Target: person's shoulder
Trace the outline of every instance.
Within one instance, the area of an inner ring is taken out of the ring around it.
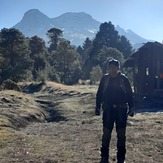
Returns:
[[[107,72],[106,75],[105,73],[103,77],[108,77],[109,75]]]
[[[109,78],[109,74],[107,73],[103,75],[103,77],[104,79]]]
[[[101,79],[103,81],[104,81],[109,78],[109,74],[107,73],[103,75]]]
[[[120,72],[120,77],[125,80],[128,80],[128,78],[125,74]]]

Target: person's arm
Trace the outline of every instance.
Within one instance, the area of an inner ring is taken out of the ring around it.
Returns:
[[[126,92],[127,101],[129,106],[128,115],[130,116],[134,116],[134,103],[133,92],[129,81],[128,78],[125,78]]]
[[[101,80],[97,91],[96,98],[96,102],[95,113],[96,115],[100,115],[101,104],[103,99],[103,95],[105,80],[105,75]]]

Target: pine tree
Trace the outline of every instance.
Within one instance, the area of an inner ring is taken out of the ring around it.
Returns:
[[[0,82],[2,82],[7,79],[10,79],[16,82],[27,78],[28,77],[27,74],[29,75],[30,74],[33,63],[29,56],[30,52],[29,48],[28,39],[18,30],[13,28],[9,29],[5,28],[1,30],[0,35],[0,52],[1,58],[5,59],[5,65],[2,67],[0,75]]]
[[[41,75],[39,74],[42,74],[42,78],[44,78],[44,80],[48,79],[48,69],[49,65],[48,62],[48,58],[49,54],[47,48],[43,39],[37,36],[32,36],[34,37],[30,38],[29,44],[30,48],[31,51],[30,56],[34,63],[34,66],[32,72],[34,81],[35,80],[41,79],[39,79]]]
[[[48,43],[50,44],[49,48],[49,52],[53,52],[51,51],[56,50],[57,46],[59,43],[60,38],[62,38],[63,32],[62,30],[55,28],[51,28],[51,29],[47,31],[47,35],[49,39],[49,42]]]
[[[56,51],[53,51],[52,55],[53,61],[53,66],[56,70],[60,78],[60,80],[62,83],[69,84],[73,84],[77,82],[80,77],[80,73],[81,68],[80,63],[80,59],[79,55],[76,51],[75,48],[70,45],[70,42],[64,39],[62,39],[57,47]]]

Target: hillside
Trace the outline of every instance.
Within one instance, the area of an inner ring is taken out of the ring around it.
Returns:
[[[95,116],[94,113],[95,97],[97,89],[97,86],[89,86],[85,85],[79,86],[67,86],[51,82],[49,82],[45,85],[38,87],[33,87],[28,83],[21,83],[20,86],[24,89],[25,93],[14,91],[1,91],[0,98],[0,145],[0,163],[7,163],[11,162],[20,163],[73,163],[77,162],[88,163],[98,163],[100,159],[100,155],[99,151],[101,143],[102,127],[102,123],[101,116]],[[159,112],[160,113],[142,113],[136,114],[134,118],[129,118],[127,130],[127,157],[126,161],[130,163],[161,163],[163,158],[163,113]],[[114,129],[111,145],[111,162],[116,162],[116,146],[115,131]]]
[[[68,12],[61,15],[57,17],[51,18],[50,18],[37,9],[31,9],[24,13],[24,15],[21,20],[20,22],[13,26],[13,28],[15,28],[19,30],[26,36],[31,37],[35,35],[37,35],[42,38],[47,42],[48,40],[46,34],[48,30],[54,27],[63,30],[63,37],[71,42],[71,44],[76,46],[83,45],[84,41],[88,38],[93,39],[98,31],[99,31],[100,24],[105,22],[100,22],[96,20],[90,15],[84,12]],[[114,28],[119,32],[119,35],[123,35],[130,41],[134,48],[136,47],[136,48],[140,47],[144,43],[150,41],[146,39],[133,32],[131,29],[127,30],[121,28],[119,25]],[[112,20],[108,20],[108,22],[111,21],[112,23]]]

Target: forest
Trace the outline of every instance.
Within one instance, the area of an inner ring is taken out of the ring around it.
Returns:
[[[0,32],[0,85],[7,80],[10,80],[14,82],[29,81],[53,81],[58,82],[63,84],[72,85],[78,83],[79,80],[90,80],[91,83],[95,83],[95,82],[100,80],[101,76],[106,73],[107,65],[107,61],[112,58],[118,59],[120,61],[121,65],[134,51],[129,41],[125,36],[120,36],[116,30],[112,22],[106,22],[101,24],[98,31],[93,39],[86,38],[83,45],[77,47],[73,45],[71,45],[70,41],[63,38],[63,32],[65,32],[60,29],[54,28],[49,29],[46,34],[48,39],[47,43],[41,38],[37,36],[27,37],[17,29],[13,28],[8,29],[4,27]]]

